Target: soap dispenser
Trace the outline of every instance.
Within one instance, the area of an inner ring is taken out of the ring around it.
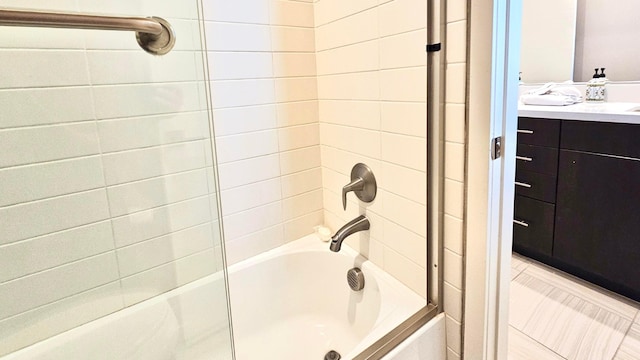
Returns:
[[[586,93],[585,100],[588,102],[597,103],[606,101],[607,95],[606,86],[607,80],[604,73],[605,68],[600,68],[601,72],[600,75],[598,72],[599,68],[595,68],[595,73],[590,81],[586,85]]]

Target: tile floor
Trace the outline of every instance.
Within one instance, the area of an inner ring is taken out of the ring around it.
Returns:
[[[621,360],[640,359],[640,304],[631,301],[554,269],[518,255],[514,254],[512,260],[512,276],[510,300],[509,360]]]

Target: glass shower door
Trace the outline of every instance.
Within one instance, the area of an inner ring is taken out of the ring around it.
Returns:
[[[158,16],[170,22],[177,38],[174,50],[164,56],[152,56],[139,49],[133,32],[15,27],[0,26],[0,63],[4,64],[0,79],[0,359],[72,359],[232,359],[232,351],[218,207],[217,181],[215,176],[200,26],[200,1],[145,0],[98,2],[86,0],[56,0],[45,3],[36,0],[1,2],[2,8],[143,17]]]

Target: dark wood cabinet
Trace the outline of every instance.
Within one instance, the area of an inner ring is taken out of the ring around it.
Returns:
[[[631,290],[640,290],[640,161],[582,152],[566,150],[560,150],[560,169],[558,181],[553,256],[559,260],[609,280],[619,286],[627,287]]]
[[[526,252],[531,251],[548,256],[552,256],[553,236],[553,228],[555,212],[555,206],[552,204],[522,196],[516,196],[514,212],[514,237],[517,243],[517,248]]]
[[[560,130],[560,121],[548,119],[520,118],[518,125],[518,140],[516,166],[516,191],[514,229],[513,233],[514,249],[523,253],[546,256],[552,256],[552,250],[557,179],[558,149]]]
[[[556,176],[545,174],[526,171],[517,171],[516,178],[516,194],[529,197],[550,203],[555,203],[556,193]]]
[[[560,128],[561,120],[536,118],[520,117],[518,124],[518,136],[517,140],[518,144],[524,144],[540,146],[544,147],[557,148],[559,143]]]
[[[564,120],[521,118],[519,122],[517,156],[515,213],[514,218],[514,250],[636,300],[640,301],[640,125]]]

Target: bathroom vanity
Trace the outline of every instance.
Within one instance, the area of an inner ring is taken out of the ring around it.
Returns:
[[[515,210],[514,218],[514,250],[527,256],[634,299],[640,301],[640,112],[636,112],[634,104],[619,103],[601,105],[581,104],[564,107],[519,106]]]

